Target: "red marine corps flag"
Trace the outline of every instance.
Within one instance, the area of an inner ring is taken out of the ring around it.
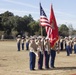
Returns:
[[[55,17],[52,5],[51,4],[51,9],[50,18],[50,22],[51,28],[52,30],[50,35],[49,36],[52,49],[56,43],[57,42],[59,38],[58,29]]]

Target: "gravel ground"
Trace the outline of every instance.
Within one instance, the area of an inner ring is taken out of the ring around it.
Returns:
[[[44,70],[38,70],[37,67],[37,57],[36,60],[36,68],[35,69],[37,70],[33,71],[30,71],[29,68],[29,51],[23,50],[22,49],[19,53],[17,50],[16,43],[16,41],[0,41],[0,75],[76,75],[76,54],[72,53],[70,56],[66,56],[66,51],[60,52],[60,53],[56,55],[55,66],[57,68],[53,69],[50,69],[48,70],[44,68],[44,64],[43,66]]]

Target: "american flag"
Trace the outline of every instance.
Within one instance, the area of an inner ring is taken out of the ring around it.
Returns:
[[[45,13],[41,5],[41,2],[40,5],[40,25],[42,26],[46,26],[46,25],[50,26],[49,23],[49,22]]]
[[[52,29],[48,19],[41,5],[41,2],[40,5],[40,25],[45,27],[45,29],[47,34],[47,38],[50,39],[50,35],[52,31]]]
[[[46,39],[47,37],[50,41],[51,40],[50,36],[52,32],[52,28],[48,26],[45,26],[45,29],[47,34]]]

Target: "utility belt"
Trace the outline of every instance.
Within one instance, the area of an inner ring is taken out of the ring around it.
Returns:
[[[35,52],[35,50],[30,50],[30,52]]]
[[[44,54],[43,50],[42,50],[37,51],[42,53],[40,54]]]
[[[46,49],[45,47],[45,51],[48,51],[47,47]]]
[[[36,50],[30,50],[30,52],[32,52],[37,56],[38,56],[37,52],[34,51]]]

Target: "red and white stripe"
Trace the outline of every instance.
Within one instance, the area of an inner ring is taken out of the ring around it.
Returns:
[[[47,35],[47,37],[50,41],[51,40],[50,37],[50,36],[52,32],[52,30],[51,26],[45,26],[46,31]]]
[[[43,26],[50,26],[49,23],[49,22],[46,16],[40,16],[40,25]]]

